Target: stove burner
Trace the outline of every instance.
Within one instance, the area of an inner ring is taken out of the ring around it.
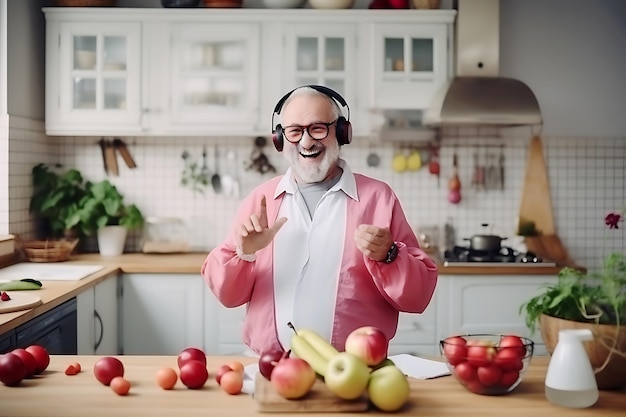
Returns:
[[[452,250],[445,251],[444,256],[444,261],[451,262],[465,262],[498,263],[543,263],[542,259],[532,252],[520,253],[509,247],[501,247],[500,251],[496,252],[480,251],[461,246],[454,246]]]

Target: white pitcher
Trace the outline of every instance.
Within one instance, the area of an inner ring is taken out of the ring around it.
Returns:
[[[589,358],[583,345],[583,341],[593,339],[593,335],[590,329],[566,329],[559,331],[558,342],[550,360],[545,381],[545,395],[550,402],[556,405],[572,408],[584,408],[592,406],[597,402],[599,394],[595,377]]]

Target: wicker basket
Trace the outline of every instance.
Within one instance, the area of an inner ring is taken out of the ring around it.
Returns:
[[[116,0],[56,0],[56,5],[60,7],[114,7],[116,4]]]
[[[72,252],[78,243],[78,239],[72,240],[52,240],[44,241],[40,240],[27,242],[22,245],[22,248],[27,258],[31,262],[57,262],[69,260],[71,252]]]

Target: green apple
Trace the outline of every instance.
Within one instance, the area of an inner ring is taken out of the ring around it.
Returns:
[[[326,374],[324,379],[325,383],[329,390],[339,397],[345,399],[356,399],[366,391],[370,376],[370,369],[366,363],[358,357],[346,352],[340,352],[329,360]]]
[[[385,366],[395,366],[395,364],[391,359],[387,358],[383,360],[383,361],[376,365],[369,367],[375,370]]]
[[[375,370],[371,374],[368,386],[368,393],[371,403],[380,410],[390,412],[399,410],[405,404],[409,397],[410,391],[410,387],[407,378],[397,366],[384,366]]]

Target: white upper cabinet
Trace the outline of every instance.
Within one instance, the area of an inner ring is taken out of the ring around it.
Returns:
[[[356,80],[353,76],[356,72],[356,24],[286,24],[284,31],[284,38],[286,45],[286,53],[283,65],[285,73],[284,79],[287,84],[283,86],[285,90],[306,84],[319,84],[324,85],[338,92],[348,101],[354,93]]]
[[[213,23],[209,24],[175,22],[163,28],[165,33],[170,30],[169,42],[172,48],[153,54],[156,61],[151,64],[158,66],[167,61],[169,73],[162,77],[167,83],[162,90],[164,94],[160,105],[151,112],[158,115],[154,123],[162,120],[165,124],[155,129],[168,133],[193,133],[198,131],[249,132],[257,128],[259,121],[259,95],[260,23]],[[168,59],[163,59],[166,53]]]
[[[282,66],[284,73],[283,82],[278,90],[285,92],[302,85],[313,84],[324,85],[339,93],[347,102],[347,108],[342,108],[344,117],[350,118],[355,130],[354,134],[365,133],[364,124],[358,123],[359,119],[364,120],[357,113],[360,92],[358,88],[360,77],[358,65],[358,26],[356,22],[350,22],[313,24],[309,23],[287,23],[282,30],[285,47],[285,54],[282,61]]]
[[[449,77],[448,36],[448,29],[445,25],[431,24],[374,24],[373,31],[374,35],[373,44],[374,48],[373,71],[373,90],[374,94],[373,103],[374,107],[389,109],[423,109],[428,107],[437,90],[442,87]]]
[[[232,136],[266,135],[271,132],[270,117],[275,104],[286,91],[303,84],[322,84],[334,89],[347,100],[356,136],[369,133],[369,115],[382,109],[424,109],[436,91],[452,75],[450,70],[452,29],[456,11],[386,10],[237,9],[97,8],[44,8],[47,25],[46,90],[46,127],[48,135],[138,135],[171,136],[179,135]]]
[[[140,89],[141,83],[141,23],[89,22],[51,22],[48,27],[46,73],[46,128],[49,134],[60,133],[93,133],[109,129],[113,126],[127,132],[139,131],[141,127]]]

